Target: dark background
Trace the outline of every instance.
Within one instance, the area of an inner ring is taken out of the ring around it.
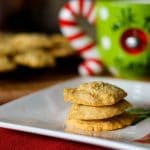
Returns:
[[[0,30],[3,31],[20,32],[24,31],[25,32],[41,32],[52,33],[59,32],[58,22],[57,17],[59,13],[60,8],[62,7],[67,0],[0,0]]]

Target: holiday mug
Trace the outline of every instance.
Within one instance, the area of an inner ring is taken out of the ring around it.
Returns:
[[[71,43],[74,48],[80,53],[83,58],[88,59],[92,61],[92,64],[90,61],[86,64],[84,63],[85,66],[80,67],[80,71],[85,73],[85,69],[89,73],[92,71],[96,73],[101,71],[104,65],[105,65],[112,74],[118,77],[131,78],[144,78],[150,76],[150,19],[150,1],[148,0],[98,0],[94,1],[90,0],[70,0],[63,8],[60,13],[60,23],[61,29],[63,33],[68,39]],[[97,38],[96,44],[90,37],[85,34],[82,28],[78,25],[76,18],[81,15],[88,20],[89,23],[94,24],[96,28]]]

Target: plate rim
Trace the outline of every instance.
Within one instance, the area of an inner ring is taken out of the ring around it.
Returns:
[[[62,139],[69,140],[77,142],[86,143],[84,144],[89,144],[97,146],[102,146],[110,148],[114,148],[128,150],[135,150],[136,147],[136,150],[148,150],[150,149],[149,144],[145,144],[133,142],[127,142],[112,140],[107,139],[98,137],[88,136],[76,134],[63,132],[64,131],[59,131],[47,129],[39,128],[40,127],[27,126],[13,123],[9,123],[0,121],[0,127],[7,129],[15,130],[17,131],[21,131],[34,134],[41,135],[45,136],[58,138]]]

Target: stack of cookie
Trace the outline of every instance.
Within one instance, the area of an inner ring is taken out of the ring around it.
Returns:
[[[70,88],[64,89],[64,97],[65,101],[68,101],[73,103],[69,112],[68,115],[66,122],[66,131],[82,134],[94,135],[95,137],[101,131],[115,130],[132,124],[135,118],[124,111],[132,105],[123,98],[127,96],[127,94],[125,91],[120,88],[110,84],[102,82],[91,82],[89,83],[85,83],[81,84],[78,88]]]

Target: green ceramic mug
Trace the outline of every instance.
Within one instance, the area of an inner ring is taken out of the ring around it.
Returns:
[[[92,1],[96,9],[96,22],[97,40],[97,44],[99,55],[106,66],[110,72],[114,75],[118,77],[131,78],[144,78],[150,76],[150,35],[149,37],[150,31],[150,0],[96,0]],[[87,4],[83,6],[83,1],[91,2],[90,0],[72,0],[72,8],[76,8],[76,10],[80,10],[82,14],[86,11]],[[71,21],[73,20],[70,15],[65,11],[64,16],[69,18]],[[63,25],[76,25],[72,22],[63,22]],[[76,34],[76,36],[72,36],[71,39],[76,38],[82,36],[82,34]],[[77,12],[72,12],[71,8],[68,4],[64,7],[71,10],[71,13],[75,13]],[[75,5],[75,1],[79,3],[79,8]],[[69,34],[69,29],[68,32],[64,34]],[[71,32],[75,32],[73,29]],[[79,45],[82,45],[80,41]],[[90,8],[89,10],[88,14],[90,12]]]
[[[107,66],[110,71],[117,76],[122,77],[129,78],[133,78],[146,77],[150,76],[150,35],[149,37],[150,31],[150,1],[138,0],[102,0],[96,2],[97,20],[96,27],[97,25],[98,41],[98,46],[104,62]]]

